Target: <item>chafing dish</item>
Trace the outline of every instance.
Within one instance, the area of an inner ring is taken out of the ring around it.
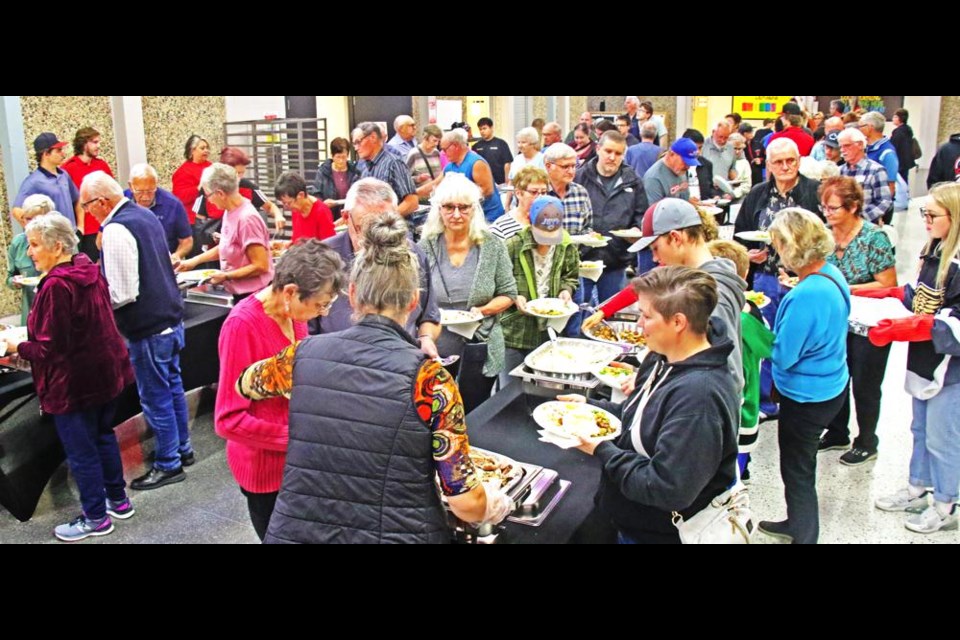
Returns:
[[[615,345],[605,344],[590,340],[562,338],[552,342],[545,343],[526,356],[524,363],[535,374],[557,377],[561,379],[565,376],[581,376],[589,373],[598,366],[614,360],[623,353],[623,349]]]

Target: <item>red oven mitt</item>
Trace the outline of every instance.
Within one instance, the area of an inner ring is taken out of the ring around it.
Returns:
[[[883,298],[895,298],[903,302],[905,295],[905,287],[890,287],[888,288],[878,288],[858,289],[852,292],[853,295],[861,297],[882,299]]]
[[[915,315],[909,318],[895,319],[885,319],[880,321],[877,326],[870,329],[868,335],[870,342],[876,346],[883,347],[894,341],[919,342],[932,340],[932,328],[934,324],[934,315]]]

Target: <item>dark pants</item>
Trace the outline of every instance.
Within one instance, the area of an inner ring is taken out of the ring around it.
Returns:
[[[116,409],[116,400],[104,405],[86,410],[53,416],[57,431],[64,448],[68,464],[79,491],[84,515],[91,520],[101,520],[106,514],[105,497],[117,503],[126,498],[122,463],[117,440],[113,430],[113,420]]]
[[[876,431],[879,418],[882,394],[881,386],[884,377],[891,346],[877,347],[870,343],[867,337],[849,333],[847,340],[847,366],[850,374],[853,398],[856,408],[859,433],[853,445],[873,452],[877,451],[878,443]],[[850,401],[850,394],[846,394],[841,408],[836,417],[830,423],[824,438],[832,442],[849,441]]]
[[[486,344],[478,343],[470,343],[465,346],[460,360],[447,368],[457,381],[463,402],[465,415],[469,413],[489,398],[497,377],[488,377],[483,374],[483,369],[487,356]]]
[[[821,433],[835,417],[850,389],[846,387],[841,394],[830,400],[822,402],[804,403],[797,402],[786,396],[781,395],[778,434],[780,453],[780,469],[785,488],[788,528],[795,544],[816,544],[819,533],[819,508],[816,487],[816,470],[818,446]]]
[[[275,505],[278,496],[278,492],[260,493],[255,493],[249,492],[241,488],[241,491],[247,500],[249,515],[255,531],[261,542],[264,540]]]
[[[79,243],[79,251],[87,255],[93,262],[98,262],[100,255],[100,251],[97,246],[96,241],[99,234],[96,233],[92,234],[83,235]]]

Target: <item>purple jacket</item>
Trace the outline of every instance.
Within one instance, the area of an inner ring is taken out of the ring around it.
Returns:
[[[27,322],[28,340],[19,345],[18,354],[31,363],[36,388],[42,410],[51,414],[65,414],[103,405],[117,397],[125,386],[134,382],[134,377],[126,345],[116,326],[110,300],[108,286],[98,267],[85,254],[76,254],[71,262],[57,265],[41,280]]]

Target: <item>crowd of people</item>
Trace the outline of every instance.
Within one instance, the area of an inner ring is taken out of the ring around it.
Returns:
[[[77,133],[70,161],[54,133],[43,133],[35,141],[39,169],[24,184],[11,212],[26,229],[9,246],[8,286],[22,289],[26,340],[11,338],[5,348],[31,363],[41,407],[54,421],[80,494],[82,513],[53,532],[62,541],[111,534],[115,521],[134,516],[113,425],[117,397],[133,383],[157,442],[154,461],[129,487],[138,492],[182,482],[195,461],[179,361],[185,345],[183,300],[175,275],[214,263],[205,279],[232,294],[234,304],[219,337],[220,371],[213,422],[258,537],[265,542],[448,542],[447,508],[464,523],[497,524],[516,506],[498,485],[482,483],[470,457],[467,415],[512,380],[508,373],[547,338],[546,321],[527,312],[531,300],[550,298],[596,306],[596,312],[572,318],[563,333],[578,337],[633,304],[649,351],[623,384],[624,402],[596,403],[623,420],[623,434],[604,443],[584,436],[578,449],[602,463],[592,522],[620,543],[678,543],[677,517],[689,518],[749,476],[749,460],[766,419],[776,418],[787,518],[759,522],[760,532],[797,543],[816,543],[820,535],[816,472],[818,453],[842,449],[841,463],[856,467],[878,458],[881,388],[892,341],[910,342],[906,387],[913,400],[913,452],[904,489],[875,501],[879,510],[907,512],[905,527],[921,534],[957,528],[960,491],[960,423],[954,410],[960,380],[960,261],[960,184],[947,174],[953,138],[934,157],[929,201],[921,210],[929,236],[915,284],[898,284],[890,227],[900,180],[905,186],[916,156],[906,110],[897,110],[893,137],[884,137],[884,116],[831,104],[831,114],[807,114],[793,101],[760,130],[731,113],[705,135],[690,129],[673,142],[652,104],[629,96],[615,124],[585,114],[564,142],[560,124],[547,122],[519,130],[515,156],[487,117],[477,122],[480,137],[471,149],[468,130],[418,127],[410,116],[397,116],[393,138],[372,121],[333,141],[313,186],[297,173],[284,172],[273,187],[277,205],[243,175],[251,160],[240,148],[226,147],[214,163],[205,137],[191,134],[168,192],[151,165],[134,166],[125,191],[99,156],[100,134],[88,126]],[[899,299],[909,313],[865,331],[847,323],[854,297]],[[739,203],[732,241],[719,239],[716,221],[701,201],[714,196]],[[641,237],[634,242],[616,236],[599,248],[576,244],[572,237],[633,228]],[[463,333],[441,323],[440,308],[476,315],[477,330]],[[293,238],[276,260],[270,229],[285,226],[282,208],[292,213]],[[605,269],[596,281],[579,277],[581,260],[602,261]],[[424,203],[430,208],[421,227],[411,216]],[[851,439],[851,403],[856,408],[857,436]],[[744,297],[748,290],[763,294],[763,305]]]

